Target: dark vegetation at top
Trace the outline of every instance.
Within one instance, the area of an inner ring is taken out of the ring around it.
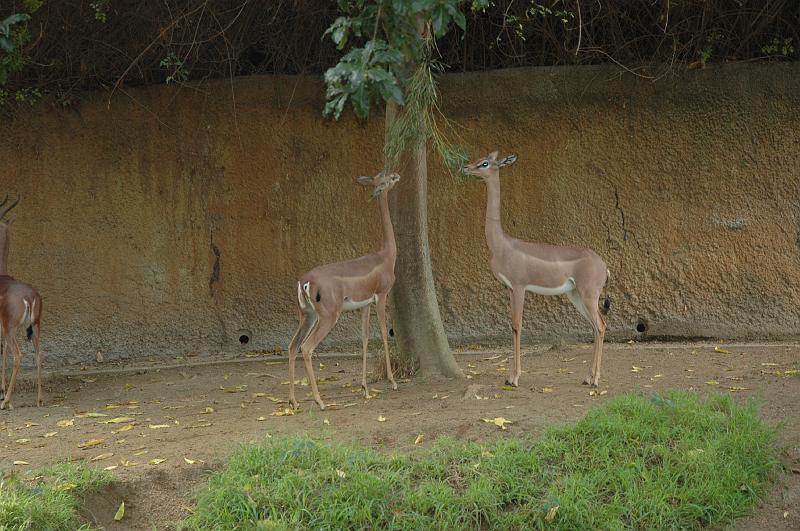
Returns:
[[[68,105],[85,90],[118,90],[133,86],[261,74],[320,74],[337,63],[341,54],[326,31],[341,13],[339,4],[363,5],[366,1],[296,0],[165,0],[161,1],[113,0],[5,0],[0,7],[0,106],[34,103],[46,94],[59,104]],[[766,60],[798,60],[800,41],[800,1],[787,0],[496,0],[483,9],[473,10],[469,2],[461,2],[467,30],[446,33],[436,44],[442,62],[455,72],[526,66],[614,63],[637,74],[652,79],[715,62]],[[2,20],[17,13],[31,17],[4,26]]]

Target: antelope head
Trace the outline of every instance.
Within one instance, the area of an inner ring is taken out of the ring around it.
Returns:
[[[518,159],[516,154],[509,155],[498,160],[498,152],[494,151],[485,157],[478,159],[474,162],[468,163],[462,167],[462,173],[480,180],[486,181],[489,177],[493,175],[502,167],[511,165]]]
[[[374,186],[373,190],[371,194],[371,198],[376,198],[382,194],[388,192],[400,179],[400,175],[396,173],[387,173],[383,171],[372,177],[366,176],[361,176],[356,179],[358,183],[364,186]]]

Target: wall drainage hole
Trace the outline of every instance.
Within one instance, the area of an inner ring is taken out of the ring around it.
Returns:
[[[248,335],[244,334],[243,334],[239,336],[239,342],[242,344],[248,344],[250,339]]]
[[[635,328],[638,333],[643,333],[647,332],[648,328],[648,325],[647,321],[643,319],[639,319],[637,323]]]

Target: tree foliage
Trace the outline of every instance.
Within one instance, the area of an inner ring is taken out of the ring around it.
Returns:
[[[375,19],[384,21],[377,29],[388,48],[406,51],[396,46],[395,36],[404,34],[402,26],[389,25],[380,10],[394,9],[401,15],[427,8],[440,61],[452,70],[464,71],[526,66],[615,63],[649,79],[716,62],[800,59],[800,3],[795,0],[678,0],[647,2],[619,0],[493,0],[484,9],[472,10],[470,4],[444,0],[351,1],[338,4],[329,0],[164,0],[156,3],[130,0],[5,0],[0,3],[0,21],[17,14],[31,17],[6,26],[3,42],[13,44],[13,51],[0,43],[0,88],[10,102],[33,102],[39,93],[67,106],[87,90],[120,90],[130,86],[263,74],[321,74],[338,63],[342,54],[336,42],[365,43],[376,33]],[[373,87],[383,96],[398,97],[382,73]],[[378,47],[374,47],[368,60],[387,71]],[[444,31],[455,26],[468,31]],[[412,17],[398,18],[408,25]],[[352,57],[354,65],[363,59]]]

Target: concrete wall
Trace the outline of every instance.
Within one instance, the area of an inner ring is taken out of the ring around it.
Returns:
[[[155,87],[118,93],[109,104],[104,94],[66,111],[37,107],[5,122],[0,140],[0,191],[23,196],[11,234],[10,273],[37,286],[44,296],[43,340],[50,364],[93,358],[98,349],[111,358],[285,347],[295,326],[294,279],[321,262],[353,257],[376,248],[380,240],[378,211],[352,178],[379,170],[383,120],[327,122],[321,118],[323,87],[317,79],[256,77],[187,87]],[[463,139],[480,155],[495,149],[520,154],[517,164],[502,174],[505,231],[523,239],[590,246],[606,258],[612,273],[609,291],[615,303],[609,321],[612,338],[634,337],[638,319],[647,320],[649,335],[786,338],[800,333],[800,64],[728,66],[688,73],[684,78],[651,83],[602,67],[527,69],[449,76],[443,82],[444,109],[462,128]],[[430,177],[430,222],[433,259],[446,330],[454,343],[498,339],[510,344],[507,295],[489,272],[483,232],[484,185],[457,183],[434,165]],[[529,296],[524,327],[524,341],[551,340],[560,335],[589,339],[589,331],[565,299]],[[347,317],[327,344],[357,339],[357,318]],[[252,340],[243,348],[237,339],[245,332]]]

